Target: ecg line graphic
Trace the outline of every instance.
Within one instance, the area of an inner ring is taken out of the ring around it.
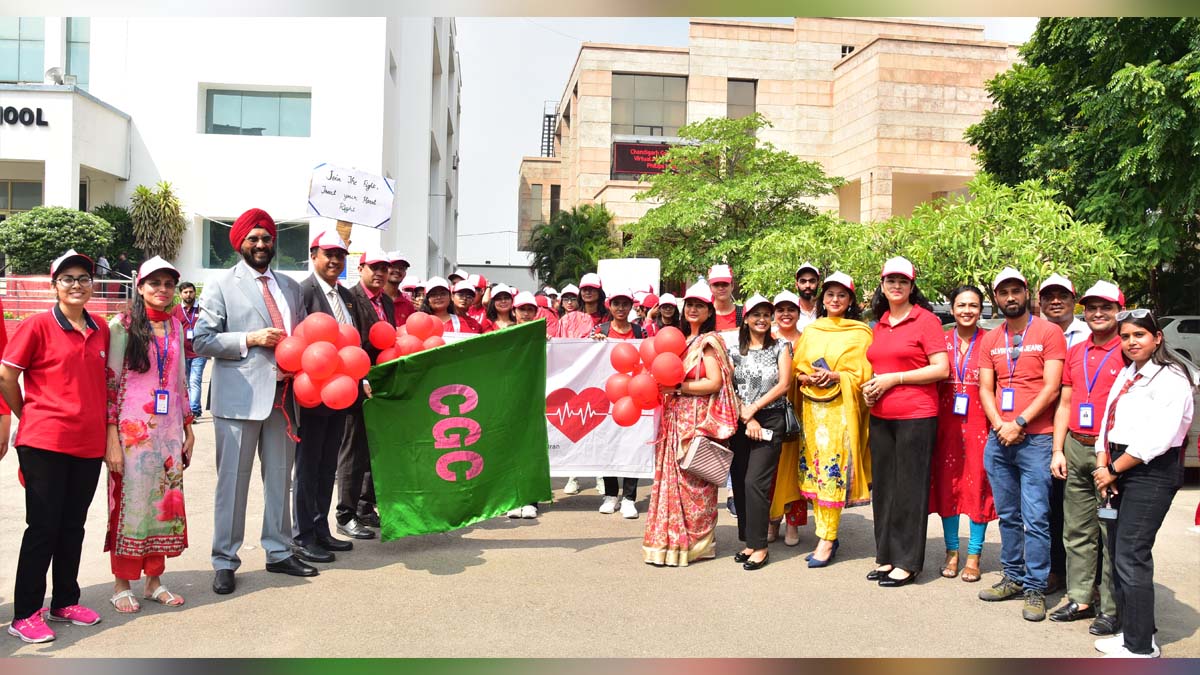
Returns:
[[[564,404],[559,407],[557,411],[546,413],[547,417],[557,417],[560,424],[564,424],[569,419],[573,417],[578,417],[581,423],[585,426],[590,422],[592,418],[597,416],[601,417],[608,416],[608,413],[596,412],[589,402],[583,408],[577,411],[573,411],[568,405]]]

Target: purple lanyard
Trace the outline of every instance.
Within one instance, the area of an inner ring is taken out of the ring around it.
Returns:
[[[955,367],[957,375],[957,380],[956,384],[965,386],[965,376],[966,370],[969,365],[972,352],[980,332],[977,328],[969,344],[969,346],[965,356],[962,360],[960,366],[960,356],[957,343],[954,345]]]
[[[1103,368],[1104,363],[1108,360],[1112,353],[1119,348],[1115,347],[1106,352],[1105,356],[1098,365],[1096,373],[1089,379],[1087,371],[1087,354],[1085,351],[1083,362],[1083,368],[1084,380],[1086,388],[1087,397],[1087,401],[1090,402],[1090,395]]]

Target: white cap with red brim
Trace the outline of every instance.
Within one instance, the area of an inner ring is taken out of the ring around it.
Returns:
[[[855,290],[854,280],[848,275],[839,271],[831,274],[825,279],[821,288],[825,288],[832,284],[837,284],[843,286],[853,293]]]
[[[998,273],[993,282],[993,290],[997,289],[1004,281],[1015,280],[1020,281],[1023,285],[1028,286],[1026,278],[1017,270],[1011,267],[1006,267]]]
[[[708,284],[717,283],[732,283],[733,277],[730,266],[725,264],[718,264],[712,266],[709,270],[707,280]]]
[[[885,261],[880,276],[881,279],[893,274],[897,274],[908,278],[910,281],[915,280],[915,269],[912,263],[904,257],[894,257]]]
[[[1072,295],[1076,294],[1075,288],[1072,282],[1067,278],[1058,274],[1053,274],[1040,284],[1039,289],[1039,295],[1044,292],[1049,288],[1057,286],[1069,291]]]
[[[174,276],[177,281],[180,277],[180,273],[176,267],[166,260],[157,255],[141,263],[139,267],[135,283],[140,284],[142,280],[148,277],[155,272],[162,270],[166,270]]]
[[[1116,284],[1105,281],[1099,281],[1089,288],[1079,300],[1080,303],[1084,303],[1088,298],[1097,298],[1116,303],[1119,306],[1123,307],[1125,303],[1125,299],[1123,293]]]

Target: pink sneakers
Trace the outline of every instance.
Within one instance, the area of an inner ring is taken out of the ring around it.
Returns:
[[[100,622],[101,618],[98,613],[84,606],[76,604],[61,609],[43,610],[46,614],[46,618],[52,621],[69,622],[75,625],[82,626],[91,626]]]
[[[12,622],[8,628],[8,633],[28,643],[42,643],[55,640],[56,635],[46,624],[42,618],[43,612],[48,611],[43,609],[36,612],[28,618]]]

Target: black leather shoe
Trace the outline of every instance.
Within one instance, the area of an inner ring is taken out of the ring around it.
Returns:
[[[292,576],[305,577],[317,576],[319,573],[317,569],[301,561],[295,556],[291,556],[279,562],[267,562],[266,567],[267,572],[287,574]]]
[[[886,571],[875,569],[870,572],[866,575],[866,579],[870,581],[878,581],[882,579],[887,577],[891,570],[886,570]]]
[[[891,588],[897,588],[914,582],[917,575],[911,572],[908,576],[902,579],[896,579],[886,575],[882,576],[877,583],[880,587]]]
[[[381,523],[380,518],[377,513],[372,512],[372,513],[358,515],[357,519],[359,523],[368,527],[378,528],[381,527]]]
[[[373,531],[364,526],[355,519],[351,519],[346,523],[337,525],[337,530],[339,533],[354,539],[373,539],[376,535]]]
[[[748,559],[743,565],[743,569],[749,571],[754,571],[766,566],[769,560],[769,556],[765,556],[762,560],[756,562]]]
[[[330,563],[335,561],[335,555],[316,543],[305,545],[296,545],[292,547],[293,555],[303,561],[317,563]]]
[[[1089,627],[1089,634],[1099,636],[1114,635],[1121,631],[1121,623],[1118,617],[1100,612]]]
[[[331,537],[327,538],[318,538],[317,543],[323,548],[328,551],[343,552],[352,550],[353,546],[352,542]]]
[[[236,584],[234,570],[222,569],[215,572],[212,588],[215,593],[220,594],[230,594],[235,590]]]
[[[737,552],[733,557],[734,562],[740,564],[747,562],[751,555],[743,552]]]
[[[1069,601],[1066,605],[1056,610],[1049,615],[1050,620],[1056,622],[1070,622],[1082,619],[1095,617],[1096,611],[1094,605],[1089,605],[1088,608],[1081,610],[1078,604],[1074,601]]]

